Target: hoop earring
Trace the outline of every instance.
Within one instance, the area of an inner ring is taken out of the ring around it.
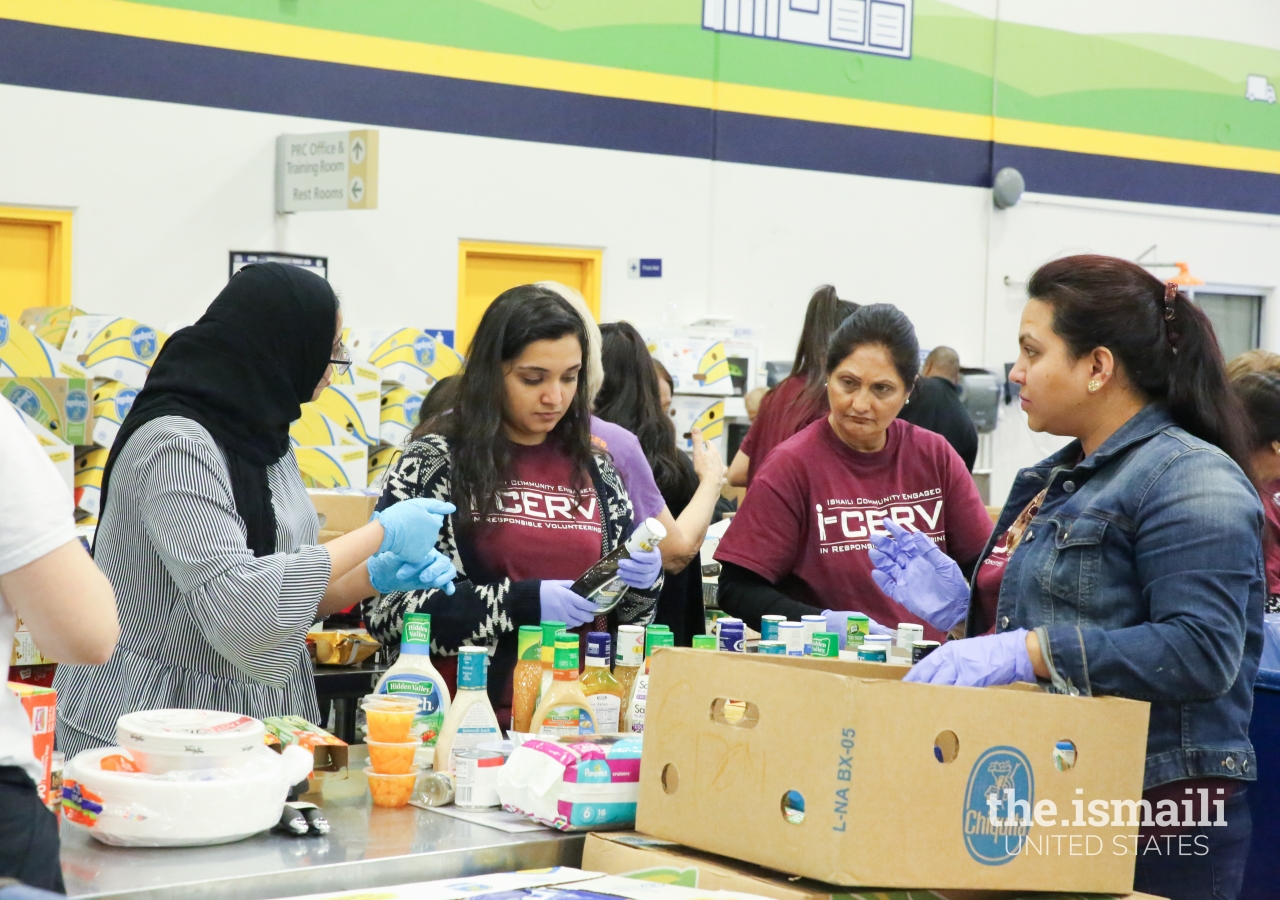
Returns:
[[[1093,379],[1088,383],[1087,390],[1091,393],[1096,393],[1102,386],[1101,382],[1097,379]]]

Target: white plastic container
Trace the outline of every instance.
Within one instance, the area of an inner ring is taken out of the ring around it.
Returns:
[[[264,726],[260,720],[233,713],[206,710],[162,709],[136,712],[119,717],[117,725],[117,741],[124,747],[142,772],[156,775],[178,770],[233,768],[242,765],[249,756],[264,745]]]

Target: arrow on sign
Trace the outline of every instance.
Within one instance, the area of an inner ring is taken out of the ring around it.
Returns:
[[[350,144],[350,152],[352,161],[358,164],[362,162],[365,154],[365,146],[362,139],[357,138]]]
[[[364,191],[362,179],[358,176],[353,178],[350,187],[350,195],[353,201],[360,202],[363,196]]]

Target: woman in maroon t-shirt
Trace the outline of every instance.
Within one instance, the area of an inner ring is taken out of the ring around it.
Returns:
[[[834,287],[825,284],[813,294],[807,308],[803,328],[790,374],[766,395],[752,424],[729,468],[728,478],[731,485],[749,487],[766,458],[774,448],[813,422],[828,414],[825,369],[828,342],[837,328],[858,306],[852,302],[839,299]]]
[[[1265,612],[1280,612],[1280,373],[1259,370],[1234,379],[1233,386],[1244,405],[1252,426],[1253,438],[1250,460],[1250,474],[1260,494],[1266,518],[1263,540],[1268,597]]]
[[[873,580],[869,538],[886,534],[886,522],[919,532],[966,568],[976,562],[993,526],[965,464],[942,437],[897,419],[918,374],[919,350],[912,323],[892,305],[880,304],[857,309],[834,333],[826,357],[826,401],[831,412],[777,447],[759,472],[714,556],[722,565],[718,595],[721,607],[757,629],[763,614],[781,614],[794,621],[807,614],[826,614],[829,629],[843,636],[848,613],[859,610],[888,628],[904,621],[924,625],[926,636],[937,641],[943,635],[882,592]]]

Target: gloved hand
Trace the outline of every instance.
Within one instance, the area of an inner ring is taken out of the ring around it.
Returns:
[[[569,629],[594,620],[596,612],[596,604],[571,590],[572,580],[541,580],[540,587],[541,621],[564,621]]]
[[[909,532],[889,519],[882,521],[890,536],[872,535],[869,556],[875,568],[872,573],[873,579],[883,592],[939,631],[947,632],[965,619],[971,592],[956,562],[944,554],[928,536],[920,532]]]
[[[839,610],[824,610],[822,614],[826,621],[825,630],[838,634],[840,648],[845,650],[847,640],[848,618],[862,613]],[[892,636],[896,633],[895,629],[884,626],[868,617],[870,634]]]
[[[1026,646],[1026,628],[1007,632],[946,642],[912,667],[905,677],[905,681],[978,687],[1009,684],[1016,681],[1035,682],[1035,674]]]
[[[384,537],[378,553],[391,552],[406,562],[430,562],[444,517],[456,511],[456,507],[449,502],[428,498],[411,498],[397,503],[373,515],[373,519],[379,521],[384,529]]]
[[[648,551],[643,550],[633,553],[629,559],[621,559],[618,563],[618,577],[629,586],[638,589],[646,589],[652,587],[656,582],[662,571],[662,560],[661,553],[656,547]]]
[[[443,589],[448,596],[456,593],[453,581],[457,574],[456,569],[447,557],[433,549],[430,556],[425,562],[413,563],[405,561],[393,553],[386,552],[377,554],[368,560],[367,566],[372,586],[382,594],[400,591]]]

